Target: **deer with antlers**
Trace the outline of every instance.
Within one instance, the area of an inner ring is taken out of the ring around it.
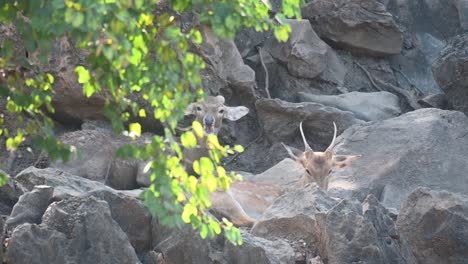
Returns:
[[[334,155],[335,147],[335,142],[337,134],[337,128],[335,123],[333,121],[334,133],[332,141],[328,148],[323,152],[315,152],[307,142],[303,130],[301,121],[300,126],[300,130],[303,141],[304,142],[305,150],[301,151],[295,148],[288,146],[283,143],[282,144],[285,148],[290,156],[292,158],[305,168],[305,173],[299,185],[303,186],[309,183],[316,182],[319,187],[327,191],[330,176],[333,168],[343,168],[351,164],[355,160],[361,157],[361,155]]]

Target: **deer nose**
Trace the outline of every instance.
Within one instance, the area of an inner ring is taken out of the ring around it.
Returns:
[[[215,120],[213,116],[209,115],[207,115],[204,119],[204,121],[205,125],[209,125],[210,126],[214,125]]]

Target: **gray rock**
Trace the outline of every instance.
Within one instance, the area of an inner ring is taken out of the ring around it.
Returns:
[[[418,102],[422,107],[429,108],[437,108],[445,110],[448,110],[452,108],[447,100],[445,95],[443,94],[432,94],[427,96],[426,96],[418,100]]]
[[[15,179],[22,188],[26,191],[32,191],[35,186],[40,185],[46,185],[54,187],[53,200],[61,200],[67,198],[80,196],[90,191],[101,189],[112,189],[101,183],[67,173],[57,169],[52,168],[40,169],[33,167],[29,167],[17,175]]]
[[[259,174],[248,177],[248,178],[244,177],[244,180],[248,180],[256,182],[271,183],[279,185],[286,188],[291,188],[301,179],[305,172],[303,167],[295,161],[289,158],[286,158],[267,170]]]
[[[60,138],[60,141],[65,144],[75,146],[79,152],[73,154],[71,159],[65,163],[61,161],[55,161],[51,163],[51,167],[59,169],[78,176],[104,183],[116,189],[133,189],[137,187],[138,168],[140,161],[129,159],[117,159],[115,156],[117,149],[127,144],[142,145],[149,142],[151,134],[144,134],[135,140],[124,136],[115,134],[100,130],[81,130],[63,134]]]
[[[408,198],[403,202],[397,222],[398,229],[409,241],[413,252],[419,263],[435,264],[442,263],[468,263],[468,253],[466,249],[468,245],[468,197],[444,191],[434,191],[427,188],[418,188],[408,196]]]
[[[151,235],[151,216],[148,210],[141,201],[137,199],[141,193],[141,190],[130,191],[117,191],[101,183],[66,173],[59,170],[50,168],[44,169],[39,169],[31,167],[17,175],[18,183],[27,191],[33,190],[37,185],[46,184],[54,187],[53,200],[62,200],[74,197],[92,196],[107,202],[110,208],[112,217],[120,226],[127,235],[131,243],[137,252],[140,253],[150,248],[152,240]]]
[[[264,134],[270,142],[280,142],[291,143],[291,139],[296,139],[302,150],[303,146],[299,131],[299,123],[303,120],[304,133],[309,140],[309,144],[320,144],[328,146],[333,138],[333,122],[337,123],[338,133],[340,133],[351,125],[363,123],[363,121],[356,118],[353,113],[315,103],[293,103],[287,102],[277,99],[261,99],[256,102],[257,113],[263,128]]]
[[[243,244],[240,246],[234,246],[227,240],[224,251],[224,255],[226,259],[226,263],[233,264],[253,263],[266,264],[295,264],[293,248],[283,240],[279,239],[272,241],[253,236],[246,232],[241,231],[243,239]]]
[[[441,88],[443,89],[447,99],[455,110],[461,111],[468,115],[468,38],[468,34],[457,36],[451,39],[446,47],[441,52],[437,60],[433,64],[432,68],[435,79]]]
[[[466,158],[468,151],[468,139],[467,135],[468,119],[465,115],[459,112],[428,108],[411,112],[392,119],[355,126],[345,131],[337,140],[337,154],[348,154],[363,155],[350,166],[342,170],[334,172],[330,180],[328,192],[333,196],[344,197],[355,197],[362,201],[370,192],[378,197],[385,207],[399,209],[401,201],[411,192],[419,186],[424,186],[440,190],[444,189],[465,194],[468,194],[468,185],[465,172],[468,168],[468,162]]]
[[[127,236],[112,218],[110,209],[108,204],[91,196],[80,198],[72,198],[51,204],[47,210],[43,217],[43,225],[49,228],[65,234],[69,243],[66,257],[73,259],[78,263],[139,263],[137,256],[129,241]]]
[[[26,264],[41,264],[45,263],[52,264],[65,264],[78,263],[68,259],[69,255],[68,250],[69,242],[66,235],[56,230],[50,229],[46,226],[26,223],[15,228],[9,240],[5,255],[5,263]]]
[[[189,226],[185,226],[180,229],[176,229],[170,230],[166,228],[158,228],[156,233],[153,236],[158,238],[159,243],[155,243],[155,251],[161,252],[166,263],[177,264],[188,264],[209,263],[213,263],[216,258],[212,253],[210,242],[210,240],[205,240],[201,239],[200,235]],[[217,244],[215,240],[213,243]]]
[[[265,44],[265,49],[275,58],[286,65],[290,74],[296,77],[313,79],[316,78],[325,81],[331,82],[342,85],[346,73],[346,69],[341,61],[333,50],[324,42],[320,39],[314,31],[309,21],[305,20],[288,20],[292,30],[286,43],[279,42],[274,38],[269,38]]]
[[[203,27],[202,30],[203,38],[203,42],[199,47],[198,52],[205,59],[206,63],[210,65],[209,70],[204,72],[202,75],[202,80],[203,86],[206,92],[213,95],[218,94],[223,89],[227,89],[229,84],[231,86],[232,92],[247,93],[253,99],[252,89],[255,85],[255,73],[249,66],[245,65],[239,52],[233,40],[223,40],[216,37],[210,27]]]
[[[416,262],[404,240],[400,239],[393,221],[388,214],[388,211],[379,203],[375,197],[370,195],[362,205],[354,201],[344,200],[327,212],[319,213],[316,216],[319,235],[320,246],[319,247],[320,255],[328,264],[349,263],[401,263],[407,264]]]
[[[256,223],[252,229],[251,234],[269,239],[281,238],[290,241],[297,241],[301,240],[307,243],[307,247],[314,249],[318,248],[318,239],[317,234],[318,232],[316,224],[315,214],[320,212],[327,211],[337,204],[337,200],[331,198],[315,184],[312,184],[300,189],[285,194],[277,198],[269,208],[265,212],[260,220]]]
[[[23,193],[21,189],[16,186],[16,182],[14,178],[12,178],[7,174],[1,170],[0,169],[0,173],[4,175],[8,178],[6,184],[0,187],[0,214],[3,215],[10,215],[12,209],[17,202],[19,198]]]
[[[150,249],[152,241],[151,222],[152,217],[149,211],[142,201],[136,199],[128,196],[129,195],[106,189],[100,189],[102,190],[91,191],[89,195],[103,200],[108,203],[112,217],[119,225],[122,230],[126,233],[130,242],[137,253],[140,254],[146,252]]]
[[[6,252],[6,259],[13,263],[140,263],[126,235],[112,218],[107,202],[100,201],[93,197],[72,198],[51,204],[44,215],[40,225],[22,224],[14,230]]]
[[[328,106],[337,108],[341,110],[351,112],[358,118],[365,121],[379,121],[397,116],[402,113],[399,104],[399,100],[397,96],[391,93],[382,91],[382,92],[363,93],[361,92],[353,92],[337,95],[330,96],[324,95],[318,95],[303,93],[299,93],[299,100],[302,102],[313,102],[322,104]]]
[[[41,65],[46,69],[53,74],[55,78],[54,85],[54,95],[52,103],[56,111],[55,112],[54,118],[68,124],[80,121],[86,119],[105,119],[102,110],[106,101],[111,98],[111,94],[105,89],[95,93],[89,98],[84,95],[82,85],[78,81],[75,71],[76,66],[84,64],[84,59],[87,55],[85,51],[75,48],[68,38],[64,37],[55,41],[53,50],[50,54],[49,60],[47,65]]]
[[[302,13],[303,17],[310,20],[314,28],[321,37],[331,42],[336,46],[355,52],[360,52],[369,55],[379,56],[384,55],[397,54],[401,52],[403,41],[403,36],[402,32],[398,27],[391,14],[387,12],[384,5],[375,0],[320,0],[308,2],[303,8]]]
[[[45,211],[49,205],[51,203],[54,189],[52,187],[44,185],[36,185],[33,190],[22,195],[19,200],[15,205],[10,216],[6,221],[7,229],[10,230],[19,225],[25,223],[40,224],[43,215]]]

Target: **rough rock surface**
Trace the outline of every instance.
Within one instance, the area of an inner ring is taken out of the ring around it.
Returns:
[[[57,169],[52,168],[40,169],[33,167],[29,167],[16,176],[15,179],[18,183],[18,185],[26,191],[31,191],[37,185],[46,185],[54,187],[53,200],[61,200],[66,198],[80,196],[87,192],[99,189],[110,189],[110,188],[101,183],[67,173]]]
[[[259,99],[256,103],[257,113],[263,128],[264,133],[267,139],[271,142],[281,142],[290,143],[292,138],[296,138],[302,142],[299,131],[299,123],[303,121],[304,132],[310,143],[308,144],[319,143],[325,145],[329,145],[333,137],[333,126],[332,122],[336,123],[339,134],[351,125],[363,123],[363,121],[354,117],[353,113],[315,103],[293,103],[287,102],[277,99]]]
[[[310,249],[316,249],[318,245],[317,228],[315,214],[320,212],[327,211],[337,204],[338,201],[330,197],[314,183],[303,188],[287,193],[276,199],[273,203],[265,212],[262,217],[252,229],[252,234],[272,240],[279,238],[286,239],[290,241],[304,241]]]
[[[338,84],[343,84],[346,69],[334,51],[324,42],[319,38],[312,28],[309,21],[305,20],[288,20],[292,30],[286,43],[279,42],[274,38],[269,38],[265,45],[265,49],[274,57],[286,65],[288,70],[291,75],[301,78],[307,78],[311,79],[316,78]]]
[[[6,184],[0,187],[0,215],[8,215],[11,213],[12,209],[17,202],[19,198],[23,193],[22,190],[17,187],[16,182],[16,181],[7,174],[0,169],[0,173],[7,176],[8,179]]]
[[[337,108],[341,110],[351,112],[358,118],[365,121],[378,121],[394,117],[400,114],[401,110],[399,104],[399,100],[397,96],[391,93],[381,91],[383,92],[374,92],[370,93],[354,92],[347,93],[334,96],[309,94],[305,93],[299,93],[299,100],[302,102],[313,102],[322,104],[328,106]]]
[[[113,219],[118,223],[121,228],[127,235],[130,242],[138,254],[146,252],[150,249],[152,240],[151,234],[151,215],[147,207],[140,201],[125,194],[107,189],[100,189],[102,190],[91,191],[89,195],[103,200],[108,203],[111,213]]]
[[[244,180],[248,180],[256,182],[260,182],[277,184],[286,188],[294,186],[296,182],[301,179],[305,172],[303,167],[295,161],[289,158],[286,158],[272,167],[265,171],[259,174],[253,175],[249,177],[244,176]]]
[[[329,192],[332,196],[347,197],[352,196],[362,200],[370,193],[378,197],[384,206],[398,210],[403,199],[417,187],[424,186],[440,190],[444,189],[456,192],[467,194],[468,186],[465,172],[468,168],[468,162],[466,158],[468,151],[468,139],[467,135],[468,119],[465,115],[459,112],[429,108],[415,111],[387,120],[358,125],[346,130],[337,141],[337,154],[359,154],[363,156],[346,169],[334,172],[329,184]]]
[[[130,244],[126,235],[112,218],[107,203],[92,197],[72,198],[50,205],[43,217],[41,225],[23,224],[15,229],[6,252],[6,259],[12,263],[139,263],[136,253]]]
[[[50,168],[44,169],[39,169],[30,167],[18,175],[16,178],[20,186],[26,191],[34,191],[25,193],[29,196],[34,195],[35,188],[43,184],[53,186],[53,196],[51,193],[51,200],[62,200],[74,197],[92,196],[108,203],[112,217],[119,225],[122,230],[126,233],[132,245],[139,254],[150,248],[151,244],[151,216],[148,210],[138,198],[138,193],[136,194],[114,190],[104,184],[66,173],[59,170]],[[39,216],[39,221],[44,211]],[[41,223],[35,222],[27,221],[31,223]]]
[[[368,55],[382,55],[397,54],[401,52],[403,41],[403,36],[402,32],[398,27],[391,14],[387,12],[385,6],[377,0],[319,0],[309,2],[302,10],[303,17],[310,20],[314,28],[321,37],[329,41],[335,45],[353,51],[363,52]]]
[[[7,229],[12,229],[17,226],[24,223],[40,224],[42,216],[52,200],[53,192],[53,187],[43,185],[35,186],[33,190],[22,195],[19,200],[15,205],[10,216],[6,221]]]
[[[416,262],[405,241],[400,238],[393,221],[389,215],[387,209],[383,207],[373,195],[369,195],[362,205],[355,201],[344,200],[330,210],[316,215],[320,244],[319,248],[320,254],[325,263],[335,264],[344,263],[396,263],[407,264]]]
[[[288,243],[281,239],[269,240],[253,236],[247,232],[241,232],[243,239],[243,245],[239,246],[234,246],[228,241],[226,241],[224,252],[225,258],[227,258],[227,263],[232,264],[254,263],[267,264],[294,264],[295,262],[293,248]]]
[[[137,187],[137,182],[139,161],[125,159],[116,159],[115,154],[118,148],[127,144],[143,144],[148,138],[146,134],[134,141],[130,138],[98,130],[81,130],[67,133],[60,137],[61,142],[68,145],[73,145],[79,150],[79,154],[74,154],[69,162],[64,163],[60,161],[56,161],[51,164],[51,167],[60,169],[69,173],[89,179],[105,183],[110,186],[117,189],[133,189]]]
[[[468,246],[468,197],[444,191],[434,191],[427,188],[418,188],[408,196],[408,198],[403,202],[397,222],[397,225],[400,231],[408,240],[411,246],[413,252],[419,263],[435,264],[438,263],[468,263],[468,253],[466,249]]]
[[[439,56],[432,66],[434,78],[445,93],[446,97],[454,109],[461,111],[468,115],[468,34],[457,36],[450,40],[448,44],[441,52]]]

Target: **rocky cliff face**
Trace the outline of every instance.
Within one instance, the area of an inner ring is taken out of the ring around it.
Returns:
[[[222,94],[229,105],[245,105],[251,110],[246,117],[235,122],[225,122],[219,136],[223,143],[248,146],[245,152],[227,163],[228,170],[241,171],[246,181],[280,185],[285,189],[264,199],[269,206],[262,215],[251,215],[259,220],[251,229],[243,228],[244,245],[236,248],[220,237],[215,240],[203,240],[188,227],[170,230],[162,226],[151,215],[137,195],[149,184],[138,161],[114,159],[116,149],[127,142],[127,138],[112,133],[99,112],[107,94],[98,94],[86,103],[71,69],[85,57],[64,39],[58,41],[46,67],[57,75],[55,104],[57,132],[64,143],[73,144],[82,149],[82,157],[75,157],[67,164],[49,162],[46,156],[28,152],[26,147],[11,155],[6,154],[4,142],[0,142],[0,168],[10,174],[9,183],[0,189],[0,227],[3,246],[0,257],[6,263],[154,263],[162,264],[207,263],[468,263],[467,247],[468,243],[467,179],[468,131],[468,2],[461,0],[313,0],[302,7],[303,20],[290,20],[292,31],[287,43],[278,43],[270,32],[261,33],[243,29],[233,41],[216,39],[209,28],[203,29],[204,43],[195,48],[208,64],[202,75],[205,91],[212,95]],[[299,130],[300,121],[311,146],[315,151],[323,151],[333,138],[333,121],[338,127],[337,153],[363,155],[349,167],[333,171],[328,191],[319,189],[314,183],[298,188],[291,187],[306,171],[290,159],[280,142],[302,149],[303,145]],[[137,142],[143,144],[146,137],[161,131],[158,123],[149,122],[144,124],[146,134]],[[8,126],[15,126],[15,117],[4,112],[4,102],[0,101],[0,114],[4,114]],[[3,26],[0,38],[14,38],[14,29]],[[282,0],[274,0],[272,5],[278,9]],[[241,188],[234,194],[243,195]]]

